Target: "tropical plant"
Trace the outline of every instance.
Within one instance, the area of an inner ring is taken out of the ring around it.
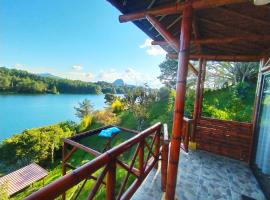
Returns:
[[[87,116],[90,116],[93,111],[94,111],[93,106],[91,103],[91,101],[87,99],[82,100],[84,101],[77,103],[79,104],[78,107],[74,107],[74,108],[76,111],[76,116],[81,119],[82,119]]]

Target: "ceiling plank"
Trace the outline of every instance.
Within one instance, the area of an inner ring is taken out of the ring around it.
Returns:
[[[191,5],[195,11],[196,10],[197,10],[209,8],[213,8],[226,5],[242,3],[247,3],[251,1],[247,0],[194,0],[192,1],[180,2],[173,5],[168,5],[144,10],[137,12],[121,15],[119,16],[119,20],[121,23],[124,22],[133,21],[143,19],[148,15],[159,16],[173,14],[179,13],[183,11],[185,7],[189,6]]]
[[[192,54],[189,56],[191,60],[197,60],[201,58],[204,59],[216,61],[242,61],[249,62],[258,61],[264,56],[250,55],[218,55],[200,54]],[[176,54],[167,54],[168,57],[173,59],[177,59],[178,57],[178,55]]]

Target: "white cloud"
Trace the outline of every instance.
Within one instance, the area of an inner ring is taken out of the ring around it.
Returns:
[[[25,70],[31,73],[39,74],[44,73],[49,73],[56,76],[68,79],[75,80],[80,80],[90,82],[91,80],[92,82],[95,77],[95,75],[91,72],[86,72],[82,71],[83,68],[79,65],[75,65],[71,68],[74,70],[65,71],[57,70],[57,68],[53,67],[40,66],[30,67],[26,67],[22,64],[16,64],[12,67],[14,68],[22,70]]]
[[[152,40],[148,38],[146,39],[145,39],[144,43],[142,45],[138,46],[143,49],[146,49],[146,53],[149,55],[154,56],[166,55],[166,51],[164,50],[159,46],[155,46],[151,44]]]
[[[153,76],[140,73],[135,70],[131,67],[129,67],[122,71],[116,71],[115,69],[103,70],[99,73],[96,80],[99,80],[108,82],[112,82],[117,79],[123,79],[125,83],[139,86],[144,84],[147,83],[150,87],[157,88],[161,87],[162,84],[160,82],[157,78]]]
[[[72,68],[73,69],[77,71],[80,71],[84,68],[80,65],[73,65]]]

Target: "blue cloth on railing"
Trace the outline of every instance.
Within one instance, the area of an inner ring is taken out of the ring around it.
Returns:
[[[98,135],[100,137],[108,137],[106,138],[112,137],[113,134],[116,134],[120,132],[120,131],[121,130],[116,127],[110,127],[112,128],[108,128],[101,131]]]

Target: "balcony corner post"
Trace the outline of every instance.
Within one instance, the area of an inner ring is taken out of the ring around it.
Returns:
[[[168,200],[173,200],[175,197],[175,193],[177,177],[178,165],[180,152],[181,138],[183,125],[184,109],[184,105],[186,89],[186,84],[188,68],[189,57],[189,53],[191,34],[191,30],[193,9],[191,4],[184,8],[182,16],[180,40],[180,48],[178,58],[178,69],[177,73],[176,94],[173,121],[172,137],[169,156],[169,161],[167,181],[165,199]]]

